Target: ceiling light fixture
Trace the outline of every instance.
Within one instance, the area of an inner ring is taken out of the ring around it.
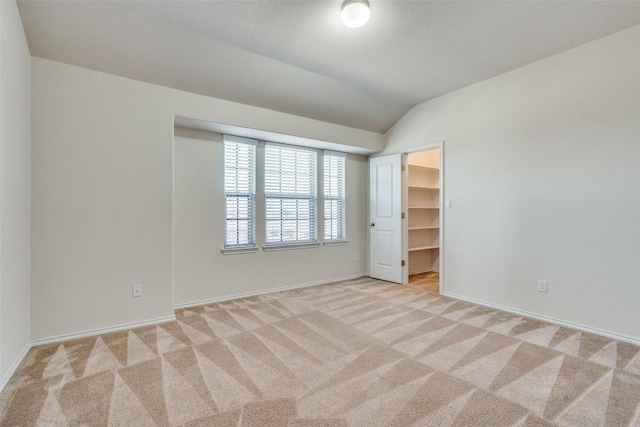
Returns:
[[[341,17],[344,24],[348,27],[353,28],[357,28],[362,26],[368,22],[370,15],[369,0],[345,0],[342,5]]]

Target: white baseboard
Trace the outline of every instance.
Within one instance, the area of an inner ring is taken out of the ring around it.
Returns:
[[[32,345],[31,343],[27,343],[23,349],[20,353],[16,358],[5,374],[0,380],[0,392],[2,392],[11,379],[26,356],[29,350],[31,349]]]
[[[111,327],[101,328],[74,333],[66,334],[35,340],[31,344],[32,347],[48,344],[103,334],[140,327],[158,324],[176,320],[175,315],[138,322],[123,324]],[[341,281],[354,279],[366,276],[366,274],[359,274],[319,281],[289,286],[268,289],[254,292],[239,294],[175,305],[175,309],[195,306],[247,297],[281,291],[318,285]]]
[[[10,367],[6,374],[0,380],[0,392],[2,392],[26,356],[30,349],[37,346],[91,336],[135,328],[163,323],[175,320],[175,315],[144,321],[118,325],[113,327],[101,328],[75,333],[62,335],[36,340],[28,343]]]
[[[32,342],[32,346],[37,346],[81,338],[103,334],[125,330],[140,327],[154,325],[177,320],[173,314],[172,316],[168,316],[144,321],[123,324],[111,327],[101,328],[75,333],[61,335],[42,339],[35,340]]]
[[[635,338],[596,328],[568,321],[558,319],[518,309],[473,298],[463,296],[448,292],[443,292],[442,295],[456,299],[473,303],[497,309],[511,313],[539,320],[558,325],[587,332],[640,346],[640,339]]]
[[[301,284],[280,287],[245,293],[213,298],[174,305],[174,309],[179,309],[203,305],[227,301],[254,296],[301,288],[314,286],[341,281],[356,279],[368,275],[364,273],[319,281],[309,282]]]

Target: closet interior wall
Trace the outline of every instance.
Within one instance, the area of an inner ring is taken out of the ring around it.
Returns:
[[[408,266],[410,275],[428,272],[439,272],[439,219],[440,191],[439,172],[440,166],[439,161],[440,157],[439,148],[426,151],[408,154],[407,158],[408,230]]]

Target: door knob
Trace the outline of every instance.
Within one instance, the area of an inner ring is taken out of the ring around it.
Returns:
[[[375,223],[370,223],[370,226],[373,227],[375,226]]]

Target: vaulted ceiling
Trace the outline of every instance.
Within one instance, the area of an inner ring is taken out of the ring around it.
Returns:
[[[372,13],[370,22],[360,29],[348,29],[339,20],[341,0],[320,1],[44,1],[22,0],[18,3],[32,55],[187,91],[383,133],[414,105],[430,99],[635,25],[640,24],[640,1],[402,1],[370,0]]]

